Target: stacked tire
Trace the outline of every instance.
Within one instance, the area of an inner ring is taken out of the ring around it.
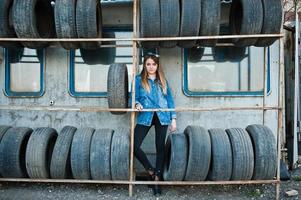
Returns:
[[[12,21],[13,27],[16,33],[17,37],[22,38],[51,38],[55,37],[54,12],[50,1],[46,0],[13,0],[13,4],[11,12],[12,17]],[[48,46],[50,42],[35,42],[25,41],[21,43],[26,47],[36,49],[40,49]]]
[[[1,177],[10,178],[59,179],[83,179],[87,180],[91,179],[96,180],[128,180],[129,176],[130,141],[129,136],[129,130],[120,128],[115,130],[108,129],[78,128],[70,126],[65,126],[58,134],[55,129],[46,127],[33,129],[24,127],[18,127],[0,126],[0,171]]]
[[[199,36],[216,36],[220,34],[221,0],[192,0],[188,1],[184,0],[152,0],[154,1],[141,0],[140,5],[140,36],[145,38],[152,37],[176,37]],[[231,4],[231,10],[229,16],[229,24],[230,30],[229,34],[235,35],[250,34],[280,34],[282,19],[282,5],[281,0],[258,0],[234,0]],[[177,46],[185,48],[192,48],[197,46],[208,47],[215,47],[218,39],[207,39],[205,40],[193,40],[167,41],[157,42],[159,41],[147,41],[141,42],[141,46],[146,49],[151,49],[159,47],[170,48]],[[236,38],[231,40],[237,47],[244,47],[253,45],[262,47],[272,45],[278,38],[254,38]]]
[[[1,142],[0,143],[0,173],[2,177],[8,178],[20,178],[27,177],[27,174],[25,160],[26,145],[27,145],[29,138],[33,130],[29,128],[25,128],[21,127],[17,128],[12,128],[8,126],[1,126],[0,129]]]
[[[194,36],[215,35],[219,35],[220,8],[220,0],[207,1],[201,0],[193,0],[189,1],[183,0],[153,0],[155,1],[140,0],[140,36],[145,38],[150,37],[177,37]],[[154,41],[149,41],[141,42],[142,47],[146,49],[151,49],[159,47],[168,48],[172,48],[177,45],[184,48],[191,48],[197,46],[215,46],[217,40],[205,40],[201,41],[191,40],[185,41],[164,41],[160,42]]]
[[[52,38],[56,37],[61,38],[102,38],[102,21],[100,1],[90,0],[58,0],[52,5],[52,0],[5,0],[0,7],[0,36],[4,38],[13,38],[17,37],[22,38]],[[16,42],[1,42],[0,45],[9,48],[24,47],[36,49],[46,48],[50,43],[45,41],[39,42],[35,42],[25,41],[20,43]],[[67,50],[80,48],[87,49],[95,49],[100,48],[101,42],[60,42],[61,46]]]
[[[3,177],[10,178],[24,178],[28,177],[33,178],[50,178],[50,161],[52,154],[53,149],[57,136],[57,131],[51,128],[39,128],[33,129],[25,127],[11,127],[5,131],[0,143],[0,172]]]
[[[213,181],[258,180],[272,180],[276,174],[277,164],[276,137],[268,127],[261,125],[249,125],[246,129],[238,128],[232,128],[224,130],[220,129],[211,129],[207,130],[199,126],[189,126],[184,130],[184,134],[173,134],[169,135],[166,144],[166,149],[164,173],[164,180],[171,181],[201,181],[208,180]]]
[[[103,129],[83,128],[77,129],[73,127],[65,127],[59,135],[58,141],[55,145],[54,154],[51,161],[52,170],[51,173],[53,178],[62,179],[69,178],[91,180],[127,180],[129,176],[129,131],[125,129],[118,129],[114,130],[108,129]],[[63,151],[64,153],[63,159],[57,159],[57,155],[62,154]]]
[[[230,12],[229,21],[229,31],[224,34],[238,35],[271,34],[279,34],[281,29],[282,21],[282,4],[281,0],[261,0],[259,4],[257,0],[234,0],[232,3]],[[278,38],[277,37],[269,38],[262,37],[258,38],[255,37],[251,38],[235,38],[231,40],[235,46],[215,47],[212,48],[214,59],[218,62],[223,62],[227,61],[234,62],[241,61],[245,57],[246,47],[251,46],[264,47],[272,45]]]
[[[235,0],[232,4],[230,14],[230,24],[231,34],[279,34],[281,29],[282,19],[282,2],[279,0],[261,0],[261,3],[258,3],[258,0]],[[249,46],[253,45],[262,47],[272,45],[278,38],[244,38],[242,39],[233,39],[233,43],[238,46]]]
[[[55,3],[55,24],[57,36],[59,38],[102,38],[102,18],[100,1],[90,0],[57,0]],[[61,46],[67,50],[80,48],[89,50],[93,49],[97,49],[101,47],[101,42],[79,42],[81,43],[73,42],[60,42]]]
[[[102,14],[100,1],[90,0],[56,0],[54,6],[51,4],[52,0],[4,0],[0,7],[0,36],[6,38],[16,37],[25,38],[102,38]],[[192,0],[188,1],[184,0],[140,0],[140,37],[171,37],[202,36],[216,36],[220,34],[221,0]],[[230,34],[276,34],[280,33],[282,21],[282,0],[233,0],[229,17]],[[217,44],[217,39],[209,39],[205,40],[160,41],[150,41],[140,42],[143,48],[150,49],[158,47],[171,48],[177,46],[185,48],[191,48],[197,46],[206,46],[213,47]],[[231,41],[238,46],[269,46],[278,38],[236,38]],[[79,48],[88,49],[96,49],[100,48],[101,42],[60,42],[61,46],[66,49],[75,49]],[[35,42],[25,41],[20,43],[16,42],[0,42],[1,45],[7,47],[20,47],[24,46],[29,48],[40,49],[48,46],[50,42]]]
[[[128,180],[129,176],[130,144],[129,130],[120,128],[115,130],[109,129],[77,128],[69,126],[64,127],[58,134],[55,129],[46,127],[33,129],[24,127],[18,127],[0,126],[0,173],[3,178],[30,178],[45,179],[50,178],[61,179],[112,180]],[[267,127],[262,125],[250,125],[245,129],[240,128],[220,129],[206,129],[199,126],[188,126],[183,133],[170,134],[166,140],[163,178],[167,181],[202,181],[206,180],[215,181],[244,180],[271,180],[276,176],[277,162],[277,155],[275,134]]]
[[[13,38],[17,37],[22,38],[92,38],[111,37],[102,33],[102,13],[100,1],[90,0],[57,0],[53,6],[51,0],[4,0],[0,7],[0,37],[5,38]],[[141,0],[140,5],[140,36],[145,38],[150,37],[176,37],[199,36],[213,36],[222,35],[220,30],[221,4],[221,0],[192,0],[188,1],[184,0]],[[281,0],[233,0],[229,17],[229,34],[241,35],[246,34],[279,34],[282,23],[282,5]],[[204,51],[204,47],[212,47],[215,58],[218,62],[231,61],[241,61],[245,56],[246,47],[254,45],[260,47],[271,46],[277,39],[277,37],[271,38],[235,38],[231,40],[236,47],[215,47],[218,39],[194,40],[164,41],[145,41],[141,42],[141,46],[145,49],[155,49],[159,47],[166,48],[172,48],[177,46],[189,49],[189,61],[193,62],[197,62],[202,58]],[[102,43],[97,41],[89,42],[71,42],[65,41],[59,43],[62,47],[68,50],[80,48],[84,62],[88,64],[111,64],[115,61],[116,52],[116,48],[101,48],[101,44],[115,44],[114,42],[108,43]],[[38,49],[46,48],[50,43],[46,41],[38,42],[24,41],[22,42],[0,42],[1,46],[8,48],[12,51],[22,51],[23,47]],[[221,55],[217,52],[223,52]]]

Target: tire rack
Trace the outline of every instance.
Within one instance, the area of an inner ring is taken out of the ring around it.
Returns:
[[[267,77],[266,56],[266,46],[264,49],[264,64],[263,83],[264,89],[263,104],[262,106],[240,107],[223,107],[201,108],[187,108],[165,109],[145,109],[141,112],[154,111],[175,111],[181,112],[235,110],[262,110],[263,120],[263,125],[265,122],[265,110],[278,110],[277,145],[277,171],[276,180],[251,180],[229,181],[134,181],[134,156],[133,152],[134,142],[134,136],[135,116],[137,111],[134,109],[135,101],[132,101],[132,108],[128,109],[115,109],[92,107],[40,106],[14,106],[0,105],[0,110],[19,110],[52,111],[66,111],[89,112],[128,111],[126,112],[131,112],[130,125],[130,175],[128,181],[100,180],[87,180],[65,179],[40,179],[18,178],[0,178],[0,182],[27,182],[50,183],[79,183],[112,184],[129,185],[129,196],[133,196],[133,185],[148,185],[152,184],[167,185],[235,185],[258,184],[276,184],[276,192],[275,199],[280,199],[280,166],[281,146],[280,135],[284,134],[283,118],[284,108],[284,59],[283,28],[281,30],[281,34],[267,34],[245,35],[204,36],[190,37],[171,37],[149,38],[139,38],[139,0],[133,0],[133,38],[98,38],[80,39],[34,38],[0,38],[0,41],[43,41],[56,42],[61,41],[70,42],[74,41],[78,42],[85,41],[132,41],[133,53],[133,65],[132,76],[135,77],[138,64],[138,56],[138,41],[157,41],[180,40],[224,39],[237,38],[271,37],[276,37],[280,39],[279,69],[278,86],[278,107],[267,107],[265,102],[267,89],[266,82]],[[132,99],[135,99],[135,89],[133,89],[132,95]],[[135,82],[133,77],[132,82],[132,87],[135,88]]]

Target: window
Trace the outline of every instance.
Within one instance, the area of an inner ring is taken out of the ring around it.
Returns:
[[[240,48],[234,47],[225,47],[205,48],[203,52],[198,54],[199,50],[195,52],[191,50],[184,50],[184,66],[183,71],[184,79],[184,93],[188,96],[208,96],[219,95],[224,96],[255,95],[263,95],[264,48],[260,48],[251,46],[253,47]],[[269,48],[267,51],[267,58],[268,80],[267,89],[269,93],[269,70],[270,66],[269,55]]]
[[[5,49],[5,92],[7,96],[14,97],[19,97],[23,96],[28,97],[37,97],[42,96],[44,92],[43,83],[43,78],[44,72],[43,74],[44,62],[44,50],[38,50],[23,48],[11,48],[9,49]]]
[[[132,65],[133,60],[132,57],[132,47],[122,47],[105,47],[95,50],[85,50],[79,49],[74,51],[70,51],[70,80],[69,89],[72,96],[79,97],[105,97],[107,94],[107,75],[109,68],[110,64],[115,63],[125,63],[128,69],[129,83],[131,83]],[[128,38],[132,37],[132,31],[105,31],[103,34],[105,38],[111,37],[122,38]],[[119,41],[115,42],[109,42],[103,44],[105,45],[132,45],[131,41]],[[130,90],[130,84],[129,85],[129,92]]]

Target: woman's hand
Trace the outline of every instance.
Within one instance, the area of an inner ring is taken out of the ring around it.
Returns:
[[[136,109],[140,111],[144,110],[143,109],[143,106],[139,103],[138,102],[135,106]]]
[[[172,119],[171,123],[169,127],[170,132],[172,133],[176,131],[177,127],[176,123],[176,119]]]

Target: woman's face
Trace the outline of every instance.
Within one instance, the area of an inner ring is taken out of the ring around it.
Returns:
[[[154,61],[153,59],[149,58],[148,58],[145,63],[146,70],[149,76],[150,75],[155,75],[157,70],[158,66]]]

